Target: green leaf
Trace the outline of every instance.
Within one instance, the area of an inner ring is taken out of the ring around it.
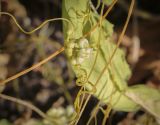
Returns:
[[[138,104],[144,109],[151,114],[158,120],[160,121],[160,90],[158,90],[142,85],[138,85],[128,88],[125,94]]]

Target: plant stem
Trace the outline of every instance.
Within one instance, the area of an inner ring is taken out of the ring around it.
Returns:
[[[27,73],[40,66],[47,62],[53,58],[58,55],[62,52],[64,51],[64,47],[61,48],[52,54],[48,57],[38,63],[27,69],[18,73],[17,74],[10,77],[5,80],[0,82],[0,85],[4,85],[9,82]]]

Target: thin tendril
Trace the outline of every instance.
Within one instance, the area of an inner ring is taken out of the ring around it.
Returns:
[[[7,15],[11,17],[17,26],[23,33],[27,34],[31,34],[38,30],[48,23],[51,22],[61,20],[65,21],[69,23],[72,24],[72,27],[73,29],[73,24],[70,22],[72,21],[68,21],[70,20],[64,18],[60,18],[50,19],[46,20],[37,27],[34,29],[30,31],[25,31],[20,25],[16,19],[13,15],[7,12],[0,12],[0,15]]]

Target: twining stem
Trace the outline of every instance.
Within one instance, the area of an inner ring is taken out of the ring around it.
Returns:
[[[37,27],[34,29],[30,31],[25,31],[20,25],[17,21],[15,17],[11,14],[7,12],[0,12],[0,15],[6,15],[11,17],[17,26],[23,33],[27,34],[31,34],[35,32],[41,28],[45,25],[50,22],[61,20],[62,22],[62,20],[67,22],[71,24],[71,25],[73,29],[73,24],[71,23],[72,22],[67,19],[63,18],[58,18],[50,19],[46,20]]]
[[[64,51],[64,47],[61,48],[46,58],[38,63],[27,69],[18,73],[17,74],[10,77],[5,80],[0,82],[0,85],[4,85],[9,82],[27,73],[40,66],[47,62],[59,54]]]
[[[99,83],[99,82],[101,78],[104,73],[108,68],[109,64],[110,65],[113,58],[116,52],[116,51],[118,48],[121,42],[127,27],[131,16],[135,1],[136,0],[132,0],[130,6],[127,18],[124,26],[119,38],[115,48],[109,60],[109,62],[107,62],[106,66],[105,66],[96,82],[95,86],[96,85]],[[77,120],[75,125],[77,125],[78,122],[86,106],[88,102],[91,97],[91,94],[89,94],[88,97],[87,97],[85,102],[82,108],[80,113],[79,114],[79,118]],[[93,27],[93,31],[95,28],[97,27]],[[111,6],[113,4],[112,2]]]

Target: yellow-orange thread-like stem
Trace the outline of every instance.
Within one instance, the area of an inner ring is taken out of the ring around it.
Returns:
[[[45,59],[36,64],[29,68],[25,70],[18,73],[17,74],[10,77],[5,80],[0,82],[0,85],[4,85],[9,82],[27,73],[38,67],[42,65],[53,58],[59,54],[64,51],[64,47],[61,48],[55,52]]]
[[[37,27],[30,31],[25,31],[20,25],[16,19],[13,15],[7,12],[0,12],[0,15],[6,15],[12,18],[15,23],[20,30],[21,31],[26,34],[31,34],[35,32],[41,28],[45,25],[50,22],[62,20],[68,22],[70,24],[71,24],[73,30],[73,24],[71,23],[72,22],[67,19],[63,18],[58,18],[50,19],[46,20]]]

